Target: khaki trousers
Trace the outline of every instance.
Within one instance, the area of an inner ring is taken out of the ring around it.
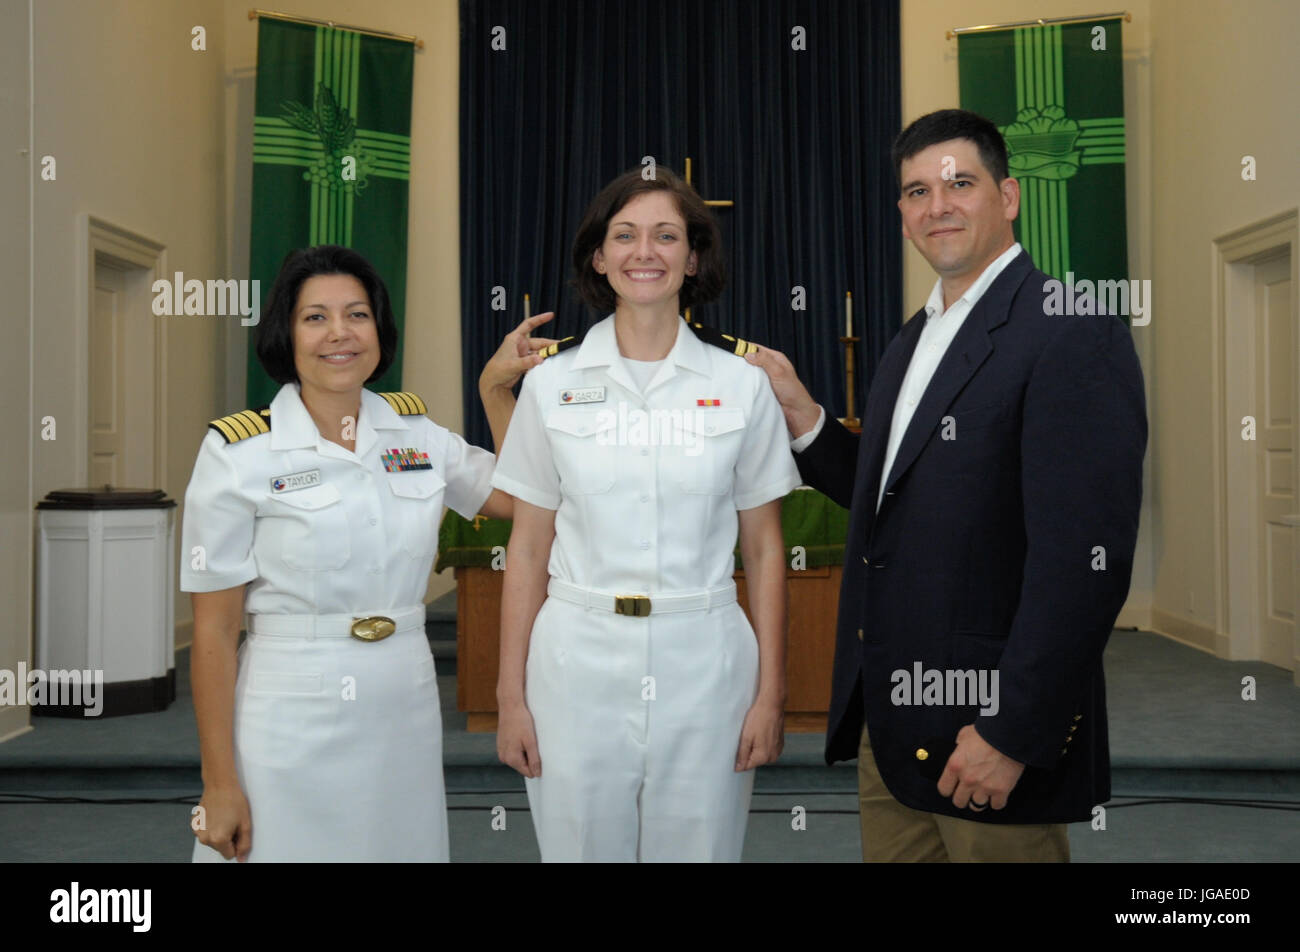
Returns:
[[[860,745],[858,770],[862,848],[864,860],[868,862],[1069,862],[1069,847],[1066,824],[993,824],[961,819],[912,809],[898,802],[888,790],[877,768],[864,724]]]

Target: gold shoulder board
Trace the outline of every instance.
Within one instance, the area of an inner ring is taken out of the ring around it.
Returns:
[[[554,356],[571,348],[577,346],[581,343],[581,338],[571,336],[560,340],[537,352],[545,358]]]
[[[410,392],[386,392],[377,394],[387,401],[394,411],[401,415],[426,415],[428,411],[426,405],[418,395]]]
[[[269,406],[241,411],[210,422],[208,427],[220,433],[228,444],[237,442],[250,437],[271,432],[271,422]]]
[[[758,348],[756,344],[734,336],[726,334],[716,329],[693,322],[689,325],[700,340],[705,343],[713,345],[739,356],[744,356],[745,354],[757,352]]]

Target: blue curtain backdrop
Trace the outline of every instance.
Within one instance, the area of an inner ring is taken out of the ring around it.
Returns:
[[[555,309],[558,317],[538,334],[557,338],[581,333],[597,320],[571,289],[570,248],[584,208],[606,182],[650,156],[681,174],[692,157],[694,184],[706,199],[733,199],[736,207],[715,209],[727,253],[728,287],[720,301],[693,310],[694,319],[786,352],[813,394],[835,416],[845,415],[843,347],[845,290],[853,292],[858,374],[855,406],[859,416],[879,357],[901,325],[901,237],[889,144],[900,129],[898,0],[707,0],[543,0],[461,0],[461,89],[460,102],[463,391],[467,440],[490,448],[492,440],[477,392],[478,373],[505,333],[522,318],[523,293],[530,292],[533,313]],[[492,310],[493,287],[505,288],[508,310]],[[792,310],[793,287],[806,288],[806,310]],[[791,48],[799,26],[807,49]]]

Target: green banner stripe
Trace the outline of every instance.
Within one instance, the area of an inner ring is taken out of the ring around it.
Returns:
[[[298,129],[289,125],[282,120],[278,120],[277,123],[259,122],[255,125],[254,132],[255,137],[270,136],[276,136],[305,141],[319,142],[319,138],[315,133]]]
[[[1046,79],[1047,75],[1046,64],[1047,50],[1044,31],[1040,30],[1033,33],[1034,62],[1033,60],[1034,74],[1035,103],[1040,105],[1048,102],[1050,90]]]
[[[1058,25],[1053,27],[1053,47],[1054,55],[1056,104],[1066,109],[1066,88],[1064,83],[1062,37],[1062,27]]]
[[[1118,146],[1100,146],[1086,150],[1088,155],[1123,155],[1126,151],[1124,145]]]
[[[1055,191],[1053,182],[1041,181],[1041,197],[1046,213],[1048,224],[1047,232],[1048,238],[1048,245],[1046,251],[1054,269],[1059,268],[1059,228],[1057,212],[1055,205]]]
[[[323,147],[319,141],[311,142],[274,137],[254,137],[254,149],[255,153],[264,149],[287,150],[317,157],[323,154]]]
[[[349,89],[349,100],[351,110],[355,113],[359,113],[359,88],[361,69],[360,55],[361,51],[361,37],[358,33],[353,49],[353,64],[351,72],[351,83]]]
[[[1122,136],[1108,136],[1086,137],[1081,136],[1076,142],[1076,147],[1083,148],[1092,149],[1109,146],[1122,146],[1126,145],[1126,137]]]
[[[261,155],[253,157],[255,164],[292,166],[302,168],[305,163],[299,158],[293,158]]]
[[[1069,238],[1070,234],[1069,221],[1069,194],[1066,181],[1057,181],[1055,185],[1059,199],[1061,212],[1061,233],[1064,239],[1061,246],[1061,256],[1060,273],[1068,272],[1071,268]]]
[[[322,144],[317,136],[289,136],[278,133],[267,132],[263,133],[254,133],[254,145],[281,145],[299,148],[322,150]]]
[[[305,138],[301,137],[292,137],[268,133],[254,133],[254,147],[265,146],[283,146],[318,152],[323,151],[322,142],[316,137]]]
[[[356,135],[360,138],[364,138],[375,143],[388,142],[408,148],[410,144],[410,137],[406,135],[401,135],[381,132],[373,130],[358,130]]]
[[[310,157],[309,161],[315,161],[324,155],[324,149],[319,141],[314,143],[303,141],[278,138],[254,138],[254,154],[256,155],[264,151],[292,152]]]
[[[1023,35],[1022,31],[1013,31],[1014,53],[1014,64],[1016,91],[1016,102],[1025,102],[1025,71]]]
[[[1124,156],[1092,156],[1084,155],[1080,161],[1082,165],[1124,164],[1125,160]]]
[[[1035,180],[1036,189],[1035,200],[1039,213],[1040,239],[1040,248],[1043,259],[1050,263],[1050,250],[1053,234],[1050,221],[1048,204],[1046,195],[1048,183],[1040,179]]]
[[[1081,118],[1076,120],[1080,127],[1086,130],[1093,127],[1112,126],[1125,126],[1125,117],[1121,116],[1120,117],[1098,118]]]
[[[398,157],[407,158],[410,154],[409,148],[405,147],[397,147],[386,144],[378,144],[362,139],[364,138],[358,135],[357,140],[366,150],[376,155],[386,157]]]
[[[366,151],[376,165],[399,166],[409,169],[410,163],[410,159],[409,155],[401,153],[375,153]]]
[[[273,116],[254,116],[254,128],[272,128],[282,130],[287,134],[310,136],[312,133],[299,129],[291,124],[281,115]]]
[[[316,161],[319,155],[305,154],[295,150],[273,150],[256,150],[253,157],[255,163],[273,160],[283,163],[291,163],[304,167],[309,166]]]
[[[360,142],[364,149],[377,157],[392,161],[393,160],[408,161],[410,154],[409,149],[395,148],[386,146],[376,147],[372,144],[368,142],[363,142],[358,135],[357,141]]]

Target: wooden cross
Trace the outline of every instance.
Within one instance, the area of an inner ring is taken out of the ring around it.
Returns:
[[[733,200],[704,200],[704,205],[712,207],[734,207],[735,203]],[[685,158],[685,181],[689,187],[692,183],[692,160],[689,156]],[[689,323],[691,320],[691,313],[690,308],[686,308],[684,318]]]

